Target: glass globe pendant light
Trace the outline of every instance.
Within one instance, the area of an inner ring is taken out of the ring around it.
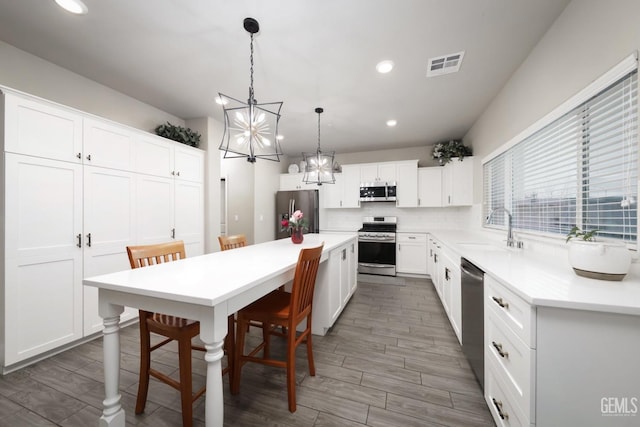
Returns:
[[[322,152],[320,145],[320,116],[324,109],[319,107],[314,110],[318,115],[318,142],[317,151],[314,153],[302,153],[304,161],[306,165],[303,178],[303,182],[310,184],[316,184],[319,186],[326,183],[331,184],[335,184],[335,179],[333,171],[334,156],[335,152]]]
[[[259,23],[254,18],[245,18],[243,23],[246,31],[250,33],[250,78],[249,97],[246,103],[232,97],[219,93],[218,103],[222,105],[224,113],[224,132],[219,149],[225,152],[224,158],[231,158],[246,157],[249,162],[254,163],[257,158],[278,161],[282,153],[279,142],[277,139],[280,114],[283,102],[259,103],[255,100],[253,85],[254,52],[253,45],[254,36],[259,30]]]

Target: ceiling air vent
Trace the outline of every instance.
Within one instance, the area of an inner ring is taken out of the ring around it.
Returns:
[[[460,52],[446,55],[438,57],[430,58],[428,64],[428,68],[426,76],[430,77],[457,72],[459,71],[464,54],[464,50]]]

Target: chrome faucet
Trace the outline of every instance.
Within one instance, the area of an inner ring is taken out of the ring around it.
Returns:
[[[507,247],[515,247],[515,241],[513,236],[512,227],[512,214],[507,208],[503,207],[498,207],[490,211],[490,212],[486,220],[487,225],[491,220],[493,216],[496,212],[502,211],[508,215],[508,221],[507,242]],[[518,247],[521,247],[520,242],[518,242]]]

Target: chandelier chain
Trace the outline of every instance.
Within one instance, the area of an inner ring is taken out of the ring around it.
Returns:
[[[320,117],[321,113],[318,113],[318,147],[317,151],[319,152],[321,151],[320,148]]]
[[[249,96],[250,104],[254,104],[253,76],[254,72],[254,44],[253,46],[254,35],[255,34],[251,33],[250,38],[250,81]]]

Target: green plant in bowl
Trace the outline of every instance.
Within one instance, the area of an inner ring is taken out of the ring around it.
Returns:
[[[573,238],[580,239],[586,241],[596,241],[596,234],[600,231],[596,229],[588,231],[582,231],[579,227],[575,226],[567,233],[566,243],[568,242]]]

